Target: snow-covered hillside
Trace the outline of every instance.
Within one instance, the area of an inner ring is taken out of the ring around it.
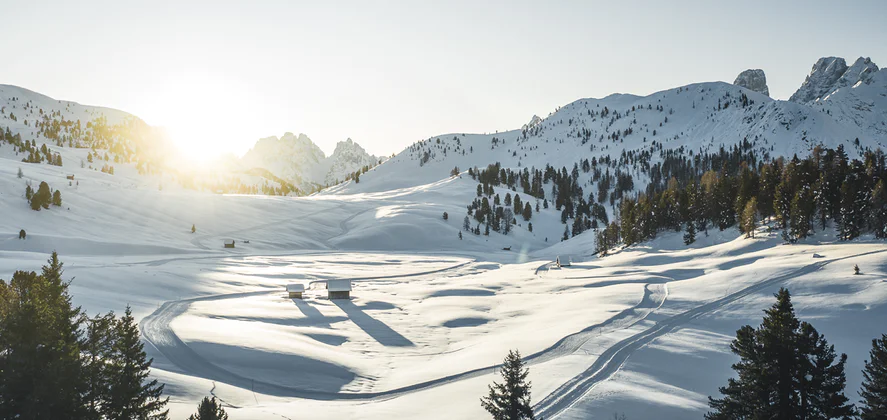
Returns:
[[[161,135],[124,112],[59,101],[16,87],[0,85],[0,278],[7,279],[17,269],[38,269],[51,251],[59,251],[74,299],[90,315],[131,305],[154,363],[151,375],[165,383],[173,418],[185,418],[205,395],[220,397],[233,420],[283,418],[328,419],[483,418],[478,400],[497,377],[495,369],[509,349],[519,349],[528,360],[534,407],[546,419],[606,419],[621,411],[633,419],[701,419],[708,400],[732,374],[729,342],[742,324],[757,324],[779,286],[791,288],[800,319],[811,321],[848,360],[846,393],[854,402],[870,340],[883,332],[887,308],[887,244],[870,236],[840,242],[832,225],[789,245],[769,221],[760,221],[752,239],[734,229],[699,231],[695,242],[686,246],[680,233],[663,232],[656,238],[599,257],[591,231],[561,240],[564,213],[551,204],[553,182],[542,183],[545,199],[497,184],[495,194],[484,194],[468,171],[496,163],[517,174],[529,169],[574,171],[585,196],[598,192],[601,174],[631,174],[635,193],[647,187],[649,167],[663,162],[667,151],[693,157],[745,142],[761,157],[805,156],[814,146],[843,146],[851,157],[887,144],[887,72],[864,60],[841,70],[842,61],[822,59],[802,88],[811,100],[785,101],[770,99],[763,72],[744,72],[735,83],[697,83],[642,96],[616,94],[600,99],[579,99],[512,131],[482,134],[457,133],[428,137],[381,163],[349,138],[328,157],[305,134],[261,139],[244,158],[228,157],[217,168],[185,171],[158,157]],[[480,196],[525,202],[531,211],[508,233],[471,234],[465,228],[481,230],[466,207]],[[43,182],[60,193],[61,203],[32,211],[24,194]],[[353,293],[350,300],[329,300],[326,281],[352,279]],[[368,171],[315,194],[299,197],[287,186],[308,187],[342,181],[366,167]],[[288,299],[284,285],[301,282],[306,288],[304,299]],[[615,217],[617,206],[603,194],[606,212]]]
[[[760,152],[775,157],[782,156],[805,155],[817,145],[834,148],[843,143],[851,156],[858,156],[864,148],[887,148],[887,70],[871,72],[878,67],[868,61],[863,70],[856,71],[857,65],[840,73],[836,82],[824,83],[829,95],[808,103],[776,100],[742,87],[721,82],[698,83],[663,91],[644,97],[617,93],[601,99],[581,99],[560,108],[541,121],[536,119],[522,129],[488,134],[451,133],[434,136],[413,144],[379,167],[363,176],[360,183],[331,189],[329,193],[344,194],[381,191],[425,184],[445,177],[454,167],[464,170],[499,162],[503,167],[512,169],[553,167],[570,169],[582,159],[620,159],[624,152],[653,151],[652,165],[659,161],[658,150],[683,148],[685,153],[715,152],[721,147],[729,148],[747,139]],[[818,63],[802,89],[806,89],[822,70]],[[582,186],[591,186],[588,176],[583,176]],[[841,80],[857,80],[846,86]],[[847,72],[859,75],[854,79]]]

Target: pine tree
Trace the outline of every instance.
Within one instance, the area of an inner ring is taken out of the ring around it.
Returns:
[[[54,252],[40,273],[16,271],[8,284],[0,279],[0,419],[76,419],[86,416],[86,407],[81,397],[86,392],[81,362],[81,312],[79,307],[73,307],[68,292],[68,283],[62,280],[62,264]]]
[[[722,399],[709,398],[710,412],[705,415],[707,420],[759,419],[849,419],[854,410],[843,393],[845,384],[844,367],[847,355],[842,355],[837,363],[834,348],[809,324],[798,320],[795,316],[789,292],[783,288],[776,294],[777,302],[768,310],[760,327],[755,329],[747,325],[739,329],[730,349],[741,359],[733,367],[739,377],[729,379],[727,386],[719,388]]]
[[[565,241],[569,239],[569,227],[565,225],[565,229],[562,237],[562,241]]]
[[[22,177],[23,179],[23,172],[21,168],[18,168],[17,174],[17,178],[21,179]]]
[[[199,405],[197,413],[190,416],[187,420],[228,420],[228,415],[222,407],[220,403],[219,404],[214,396],[212,399],[205,397],[204,398]]]
[[[55,190],[53,193],[52,198],[52,205],[57,206],[61,206],[62,202],[61,195],[59,190]]]
[[[757,199],[753,197],[746,204],[741,216],[741,223],[742,231],[746,232],[746,237],[754,238],[755,228],[756,228],[757,210]]]
[[[530,371],[524,367],[524,363],[518,351],[509,351],[501,368],[500,372],[505,382],[501,384],[494,382],[489,388],[488,396],[481,399],[481,404],[485,410],[489,412],[494,420],[534,420],[534,416],[530,399],[531,383],[526,379]]]
[[[880,339],[873,339],[869,360],[865,362],[865,368],[863,371],[863,381],[862,388],[859,393],[862,399],[859,409],[860,420],[881,420],[887,418],[887,334],[883,334]]]
[[[196,233],[196,225],[192,224],[191,231],[192,235],[194,233]]]
[[[696,231],[695,226],[696,225],[692,222],[687,223],[686,232],[683,237],[683,242],[684,240],[685,245],[689,245],[695,242]]]
[[[169,399],[161,398],[164,386],[155,379],[149,381],[148,377],[153,359],[147,359],[138,328],[132,315],[131,309],[128,305],[123,317],[119,319],[114,327],[116,339],[113,346],[113,355],[110,361],[111,377],[109,396],[107,403],[108,419],[113,420],[123,420],[127,419],[150,420],[166,419],[168,411],[163,410]]]
[[[470,228],[470,220],[467,214],[463,220],[463,230],[468,231]]]
[[[887,238],[887,187],[883,179],[878,181],[872,193],[871,217],[869,218],[870,226],[877,238]]]

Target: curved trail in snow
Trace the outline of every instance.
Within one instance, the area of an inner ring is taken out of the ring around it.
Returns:
[[[170,323],[177,317],[185,313],[190,305],[195,302],[223,300],[269,294],[280,293],[279,289],[207,296],[167,302],[141,321],[140,328],[145,338],[172,363],[189,374],[270,395],[321,400],[370,400],[396,397],[405,394],[495,372],[502,364],[483,367],[386,391],[358,393],[319,391],[297,387],[286,386],[252,379],[229,371],[206,360],[180,339],[170,327]],[[545,362],[571,354],[592,338],[598,336],[605,330],[627,328],[641,321],[663,304],[667,296],[667,284],[650,284],[645,286],[644,294],[639,303],[600,323],[564,337],[550,347],[525,357],[525,361],[532,365]],[[353,278],[352,281],[413,277],[455,270],[474,262],[470,261],[441,269],[401,275]],[[310,286],[326,280],[311,281]]]
[[[562,385],[538,402],[533,408],[536,415],[541,418],[553,419],[568,409],[599,383],[604,381],[617,372],[634,352],[656,339],[693,320],[745,297],[796,277],[812,273],[833,262],[884,252],[887,250],[878,250],[817,262],[779,276],[752,285],[724,297],[662,320],[650,328],[623,340],[604,351],[589,368]]]
[[[205,360],[184,343],[169,326],[171,321],[186,311],[190,304],[197,301],[210,301],[276,293],[281,292],[276,289],[202,297],[164,303],[158,310],[142,320],[140,326],[146,339],[175,365],[189,374],[269,395],[320,400],[378,400],[395,398],[407,394],[495,372],[502,364],[484,367],[385,391],[356,393],[322,391],[276,384],[255,380],[229,371]],[[814,263],[780,276],[754,284],[724,297],[663,320],[643,331],[616,343],[604,351],[589,368],[564,384],[538,402],[534,407],[535,414],[549,418],[557,417],[574,404],[597,384],[607,379],[620,369],[632,353],[654,340],[699,317],[710,313],[740,299],[795,277],[814,272],[833,262],[887,251],[879,250]],[[651,313],[662,306],[668,294],[667,283],[645,284],[644,295],[638,304],[605,321],[563,338],[548,348],[525,357],[528,365],[534,365],[572,354],[602,331],[628,328],[642,321]],[[419,276],[453,270],[471,263],[469,262],[433,271],[380,277],[355,278],[351,280],[365,280]]]

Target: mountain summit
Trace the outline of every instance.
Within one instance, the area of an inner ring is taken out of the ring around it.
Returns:
[[[769,92],[764,71],[760,69],[749,69],[740,73],[734,81],[733,84],[760,93],[769,97]]]
[[[800,88],[788,100],[799,103],[806,103],[820,99],[843,87],[853,86],[860,82],[868,82],[874,73],[878,72],[879,68],[870,58],[859,57],[852,65],[848,67],[845,60],[839,57],[823,57],[816,62]]]
[[[368,154],[361,146],[349,139],[338,143],[334,152],[329,157],[305,134],[295,135],[287,131],[281,138],[273,136],[260,139],[242,158],[243,165],[248,168],[262,168],[283,179],[292,183],[304,191],[309,191],[318,186],[331,184],[344,179],[349,174],[365,166],[371,166],[378,161],[377,157]]]

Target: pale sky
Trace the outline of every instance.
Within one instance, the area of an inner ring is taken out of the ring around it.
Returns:
[[[450,132],[489,132],[518,128],[536,114],[544,116],[555,108],[584,97],[602,97],[615,92],[645,94],[700,81],[732,81],[744,68],[764,68],[772,97],[786,99],[799,86],[817,58],[832,55],[845,57],[849,63],[863,55],[887,67],[887,1],[605,1],[240,1],[80,1],[0,0],[0,83],[17,85],[60,99],[121,109],[170,130],[186,149],[199,149],[212,156],[221,152],[245,153],[258,138],[290,132],[307,134],[329,155],[337,142],[350,137],[376,155],[390,155],[417,140]]]

